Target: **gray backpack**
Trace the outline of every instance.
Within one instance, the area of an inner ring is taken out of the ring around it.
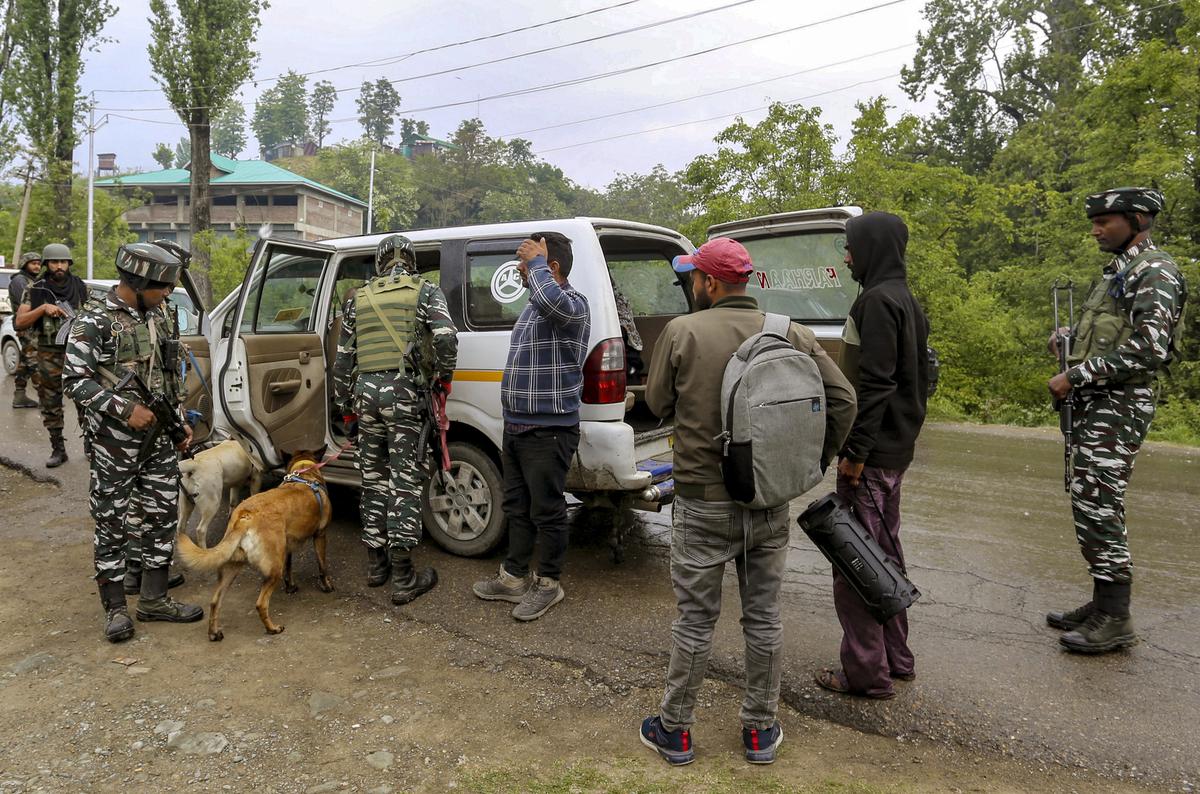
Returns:
[[[791,320],[778,314],[766,314],[762,331],[746,340],[733,355],[725,367],[721,393],[723,455],[721,465],[725,487],[732,498],[751,509],[779,507],[816,486],[823,479],[820,465],[824,441],[826,413],[824,384],[815,361],[807,354],[796,349],[787,338]]]

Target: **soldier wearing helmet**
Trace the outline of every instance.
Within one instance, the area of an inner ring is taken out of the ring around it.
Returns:
[[[1048,386],[1055,398],[1073,400],[1072,436],[1075,444],[1071,465],[1071,499],[1075,530],[1093,581],[1093,599],[1072,611],[1047,613],[1047,623],[1065,632],[1059,640],[1068,651],[1099,654],[1131,645],[1137,640],[1130,612],[1132,568],[1124,516],[1124,497],[1137,453],[1146,437],[1155,411],[1157,374],[1173,360],[1187,293],[1184,278],[1172,258],[1152,242],[1150,232],[1164,205],[1163,195],[1154,188],[1118,188],[1087,196],[1085,210],[1100,249],[1114,256],[1090,291],[1077,326],[1057,331],[1070,334],[1069,368],[1051,379]],[[1057,334],[1051,336],[1051,352],[1057,355]]]
[[[126,373],[136,373],[152,393],[163,395],[168,403],[177,407],[183,395],[179,372],[180,346],[177,333],[164,304],[184,268],[179,256],[151,242],[123,245],[115,258],[121,281],[103,299],[90,302],[73,323],[67,346],[64,377],[65,392],[82,407],[94,453],[91,462],[91,509],[95,527],[95,575],[105,613],[105,637],[113,643],[127,639],[135,632],[125,605],[126,554],[128,537],[140,535],[142,568],[136,614],[139,621],[193,622],[204,617],[200,607],[179,602],[168,596],[168,567],[173,555],[177,516],[178,452],[186,450],[191,434],[176,449],[137,390],[126,387]]]
[[[438,578],[433,568],[415,569],[410,554],[421,538],[421,494],[429,472],[415,462],[421,433],[423,404],[418,391],[431,387],[448,390],[457,359],[457,332],[440,287],[420,277],[412,241],[401,235],[389,235],[378,244],[375,260],[376,278],[363,285],[344,303],[341,332],[334,368],[334,399],[346,420],[347,432],[352,438],[357,430],[358,460],[363,482],[360,507],[364,541],[368,552],[368,585],[378,587],[393,579],[392,603],[406,604],[433,588]]]
[[[51,456],[45,465],[49,468],[59,467],[69,459],[65,448],[62,379],[66,335],[72,319],[87,299],[87,289],[83,281],[69,271],[73,261],[69,247],[55,243],[45,246],[41,254],[42,276],[29,285],[14,318],[14,328],[18,331],[29,329],[35,337],[37,346],[39,407],[51,442]]]
[[[32,378],[36,390],[38,384],[36,339],[31,329],[27,328],[17,332],[20,347],[17,367],[13,374],[14,390],[13,409],[38,407],[39,403],[26,395],[27,382]],[[41,269],[41,254],[37,252],[27,252],[21,256],[19,271],[13,277],[8,286],[10,305],[15,308],[19,308],[23,301],[26,289],[39,277]]]

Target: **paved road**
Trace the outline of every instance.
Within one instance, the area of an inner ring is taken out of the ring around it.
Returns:
[[[889,703],[844,699],[815,688],[811,672],[836,661],[839,632],[832,609],[828,566],[799,530],[794,533],[785,586],[786,656],[783,698],[798,711],[909,741],[937,741],[1010,755],[1036,763],[1084,767],[1112,777],[1189,790],[1200,780],[1200,696],[1196,671],[1200,653],[1200,555],[1190,533],[1200,522],[1200,451],[1152,444],[1139,459],[1128,507],[1136,563],[1135,614],[1143,642],[1131,651],[1093,659],[1063,653],[1041,617],[1048,608],[1077,605],[1090,587],[1075,544],[1060,478],[1061,450],[1052,431],[946,426],[928,427],[906,483],[904,536],[911,574],[924,595],[910,615],[919,677]],[[596,685],[617,689],[658,684],[664,672],[673,602],[664,561],[669,515],[638,514],[625,563],[612,565],[602,535],[580,520],[564,581],[569,599],[544,619],[528,626],[515,624],[496,604],[482,604],[469,596],[469,583],[494,571],[499,558],[466,561],[425,547],[419,554],[439,568],[442,584],[406,610],[407,617],[472,637],[504,658],[519,655],[558,660]],[[63,496],[23,528],[5,528],[15,535],[52,533],[86,542],[86,470],[77,438],[69,440],[70,463],[50,473],[40,467],[49,452],[36,411],[11,411],[8,382],[0,379],[0,456],[61,480]],[[334,490],[339,515],[331,550],[335,581],[361,589],[364,599],[382,596],[357,584],[363,562],[351,492]],[[736,683],[741,677],[736,586],[730,577],[711,674]],[[299,575],[312,575],[313,561],[301,554]],[[704,708],[699,709],[697,735],[703,735]]]

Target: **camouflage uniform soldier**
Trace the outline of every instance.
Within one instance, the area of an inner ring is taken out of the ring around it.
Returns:
[[[44,425],[49,433],[52,451],[46,466],[53,469],[68,461],[63,435],[64,425],[62,379],[65,343],[65,328],[87,299],[87,288],[82,280],[69,272],[73,261],[68,246],[61,244],[50,244],[43,249],[42,260],[45,276],[29,286],[14,319],[14,327],[17,331],[32,328],[37,341],[39,405]]]
[[[457,332],[440,287],[418,276],[412,242],[399,234],[381,240],[376,253],[377,278],[359,288],[346,303],[334,370],[335,400],[346,419],[348,433],[353,437],[357,423],[357,456],[362,478],[360,511],[369,560],[368,586],[382,586],[394,575],[391,601],[398,605],[410,602],[437,585],[437,575],[433,567],[415,571],[410,554],[421,538],[421,493],[428,473],[415,462],[424,408],[419,397],[419,388],[439,388],[448,392],[457,357]]]
[[[14,409],[38,407],[38,402],[29,398],[26,394],[27,382],[32,379],[36,390],[38,384],[36,346],[35,334],[29,328],[17,332],[20,345],[18,364],[13,374],[14,396],[12,405]],[[34,252],[27,252],[20,259],[20,270],[11,280],[8,287],[11,307],[15,310],[22,305],[25,295],[25,291],[37,278],[41,269],[41,254]]]
[[[1047,623],[1066,632],[1059,641],[1069,651],[1101,654],[1137,642],[1130,613],[1132,567],[1125,524],[1124,497],[1136,455],[1148,432],[1156,407],[1156,373],[1170,363],[1186,299],[1186,283],[1169,254],[1156,248],[1148,234],[1164,202],[1159,190],[1140,188],[1119,188],[1086,197],[1086,213],[1092,221],[1092,233],[1102,250],[1116,255],[1088,296],[1078,325],[1071,331],[1070,368],[1052,379],[1048,386],[1057,399],[1074,399],[1071,499],[1077,538],[1093,579],[1093,600],[1073,611],[1048,613]],[[1052,352],[1057,353],[1057,340],[1052,336]]]
[[[96,578],[106,615],[105,637],[114,642],[130,638],[135,630],[126,610],[124,580],[126,569],[127,515],[139,517],[142,542],[142,571],[136,617],[142,621],[192,622],[203,618],[202,608],[178,602],[168,595],[168,567],[174,552],[179,470],[176,450],[137,390],[117,390],[127,372],[136,372],[152,393],[162,395],[168,404],[178,406],[182,393],[177,367],[181,350],[162,305],[183,269],[177,256],[153,244],[140,243],[121,246],[116,257],[121,280],[101,301],[91,301],[72,326],[66,354],[64,384],[67,395],[82,405],[93,452],[91,463],[91,514],[96,523],[94,542]],[[189,436],[179,444],[182,450],[191,441]]]

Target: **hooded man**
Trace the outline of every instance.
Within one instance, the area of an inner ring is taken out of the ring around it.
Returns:
[[[87,299],[87,289],[82,279],[69,272],[73,261],[68,246],[55,243],[45,246],[42,253],[43,277],[33,282],[26,290],[14,319],[14,327],[17,331],[32,329],[37,341],[39,402],[44,424],[50,436],[52,451],[46,466],[53,469],[68,461],[63,435],[64,426],[62,382],[66,337],[71,321]]]
[[[845,262],[862,289],[850,311],[844,337],[847,347],[846,374],[857,388],[858,414],[839,455],[837,491],[886,554],[903,570],[904,558],[899,536],[901,481],[914,455],[915,444],[925,417],[929,378],[928,341],[929,325],[926,315],[907,285],[905,255],[909,231],[899,216],[876,211],[847,221]],[[880,699],[895,697],[892,679],[910,680],[915,676],[913,655],[907,644],[908,627],[905,611],[880,626],[847,581],[834,571],[834,603],[844,634],[841,646],[842,671],[822,670],[816,676],[817,684],[832,691]]]
[[[17,366],[13,374],[14,396],[12,405],[14,409],[38,407],[38,402],[29,398],[25,393],[28,380],[33,379],[36,390],[38,381],[37,370],[36,341],[34,335],[28,328],[18,332],[20,348]],[[26,289],[38,278],[41,270],[41,254],[36,252],[27,252],[21,256],[19,272],[13,276],[8,287],[11,307],[19,308],[24,299]]]

